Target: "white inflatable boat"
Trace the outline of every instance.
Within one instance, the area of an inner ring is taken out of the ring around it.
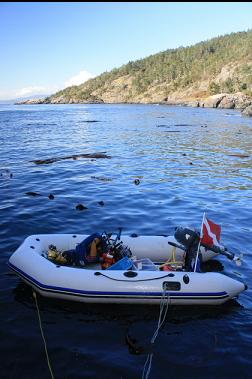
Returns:
[[[86,235],[56,234],[57,235],[34,235],[27,237],[20,247],[13,254],[9,260],[9,267],[37,292],[47,297],[85,302],[102,303],[125,303],[158,304],[163,296],[167,296],[170,304],[187,305],[191,304],[218,305],[238,296],[242,291],[246,289],[246,285],[223,274],[211,272],[204,273],[179,271],[159,271],[160,264],[175,257],[177,261],[184,259],[184,251],[168,244],[175,241],[173,237],[157,236],[121,236],[122,242],[130,248],[135,259],[135,263],[131,269],[113,269],[102,270],[99,263],[87,265],[83,268],[60,265],[50,261],[47,257],[48,246],[52,244],[61,250],[75,249],[77,245],[87,237]],[[203,260],[207,260],[217,255],[211,251],[201,248]]]

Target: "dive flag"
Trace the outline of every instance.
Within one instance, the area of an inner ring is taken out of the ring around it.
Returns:
[[[204,213],[203,217],[202,228],[202,232],[200,237],[201,239],[201,243],[211,246],[215,245],[216,246],[221,246],[220,244],[221,226],[208,219]]]

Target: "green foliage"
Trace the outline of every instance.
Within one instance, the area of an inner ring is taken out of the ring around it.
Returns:
[[[235,92],[235,84],[233,79],[229,78],[225,81],[224,81],[222,86],[223,92],[226,92],[231,93]]]
[[[208,90],[210,95],[221,91],[224,92],[246,91],[251,88],[252,78],[252,29],[246,32],[232,33],[228,35],[222,36],[187,47],[180,47],[176,49],[170,49],[137,61],[131,61],[119,68],[115,68],[109,72],[105,72],[97,77],[86,82],[79,86],[70,87],[52,96],[51,99],[57,97],[62,96],[67,99],[74,98],[85,100],[94,99],[100,94],[100,97],[115,79],[126,77],[132,77],[132,87],[130,88],[132,95],[144,93],[151,87],[157,87],[161,85],[172,90],[180,90],[199,82],[203,80],[209,80],[210,84]],[[218,84],[214,81],[215,76],[219,75],[223,67],[229,65],[233,65],[236,69],[233,76]],[[127,85],[123,90],[128,91]],[[129,98],[129,91],[127,95]]]
[[[247,83],[241,83],[240,87],[240,91],[242,91],[247,89]]]
[[[208,89],[210,94],[212,95],[217,94],[221,92],[221,88],[220,85],[214,82],[211,82],[209,85]]]

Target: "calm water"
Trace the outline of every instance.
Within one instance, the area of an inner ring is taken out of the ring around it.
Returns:
[[[218,308],[169,308],[167,319],[155,343],[153,361],[150,378],[164,379],[169,377],[184,378],[250,378],[252,366],[252,257],[251,253],[252,227],[252,119],[242,117],[238,111],[145,105],[56,105],[24,106],[0,105],[0,199],[1,221],[0,268],[1,272],[0,299],[1,324],[0,329],[1,378],[45,379],[50,377],[38,324],[37,312],[30,289],[10,272],[6,264],[10,256],[27,236],[38,233],[91,233],[95,231],[115,231],[120,226],[125,234],[136,233],[145,235],[170,234],[177,225],[189,225],[199,228],[204,210],[209,218],[222,225],[222,242],[226,245],[244,252],[244,263],[240,268],[223,258],[225,272],[247,283],[250,289],[240,295],[239,300]],[[141,378],[143,368],[149,349],[150,340],[156,327],[159,311],[158,307],[89,305],[38,298],[42,321],[55,378],[60,379],[94,378],[127,379]],[[45,165],[35,165],[31,160],[61,157],[76,154],[106,152],[112,159],[68,159]],[[137,340],[136,344],[145,348],[139,355],[132,354],[126,341],[127,334]],[[88,210],[80,211],[75,208],[81,202]],[[30,190],[41,195],[34,197],[26,195]],[[48,194],[53,194],[55,199],[49,200]],[[137,178],[141,183],[135,184]]]

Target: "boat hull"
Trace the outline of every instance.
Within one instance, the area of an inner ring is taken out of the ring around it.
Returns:
[[[90,303],[106,303],[159,304],[164,297],[170,304],[183,305],[219,305],[239,295],[245,288],[244,284],[225,275],[211,272],[205,273],[175,271],[171,272],[138,270],[139,271],[110,270],[92,269],[63,266],[57,265],[45,258],[46,252],[49,244],[54,244],[60,249],[68,249],[73,248],[72,240],[79,242],[83,240],[83,236],[79,237],[70,235],[41,235],[28,237],[10,258],[9,267],[37,292],[46,297]],[[149,239],[149,245],[139,247],[131,241],[133,252],[139,258],[149,257],[153,260],[162,260],[162,249],[163,237],[158,237],[160,245],[155,251]],[[129,237],[122,240],[129,246]],[[166,259],[168,243],[166,240]]]

